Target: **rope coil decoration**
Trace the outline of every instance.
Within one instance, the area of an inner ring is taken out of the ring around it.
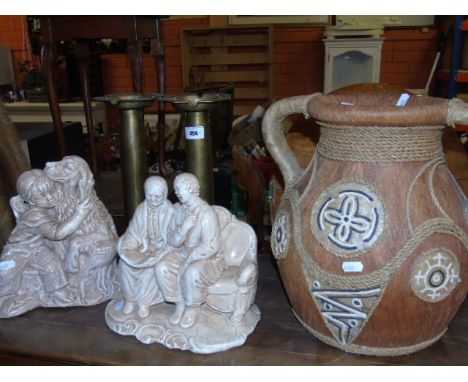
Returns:
[[[317,121],[322,128],[317,150],[321,155],[330,159],[342,161],[383,162],[394,162],[425,161],[434,159],[443,155],[441,139],[443,126],[399,127],[363,126],[354,126],[332,125]]]
[[[463,100],[456,98],[452,98],[448,103],[446,121],[447,126],[453,127],[457,124],[468,124],[468,108],[465,107]]]

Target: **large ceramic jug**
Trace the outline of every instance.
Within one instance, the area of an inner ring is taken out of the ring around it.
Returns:
[[[272,104],[263,121],[263,133],[267,147],[282,173],[285,183],[284,194],[274,214],[272,249],[296,317],[314,335],[326,343],[352,353],[384,356],[407,354],[423,348],[438,340],[444,333],[466,296],[468,285],[468,269],[467,200],[446,165],[442,148],[441,138],[443,127],[457,123],[468,124],[468,106],[459,101],[409,95],[409,99],[394,93],[353,93],[349,94],[318,94],[288,98]],[[314,118],[320,126],[320,139],[313,157],[307,168],[302,169],[287,144],[281,123],[287,116],[296,113]]]

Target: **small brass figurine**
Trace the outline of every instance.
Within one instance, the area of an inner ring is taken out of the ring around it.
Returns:
[[[144,343],[158,342],[168,347],[200,353],[211,353],[242,345],[261,317],[258,307],[253,304],[256,292],[258,274],[257,259],[257,240],[253,229],[245,223],[237,220],[229,211],[219,206],[211,206],[199,197],[200,186],[197,178],[188,172],[177,176],[174,182],[174,189],[180,203],[173,205],[167,200],[167,186],[164,179],[156,176],[147,179],[144,186],[146,200],[138,207],[126,232],[119,240],[118,251],[120,256],[119,275],[123,294],[111,301],[106,308],[106,322],[113,331],[123,335],[133,335]]]
[[[62,307],[98,304],[113,297],[118,287],[115,278],[115,262],[117,234],[111,216],[95,194],[93,176],[87,164],[81,157],[69,156],[58,162],[48,162],[44,170],[32,169],[21,174],[17,182],[18,195],[12,198],[10,203],[17,222],[0,257],[0,317],[5,318],[19,315],[37,307]]]

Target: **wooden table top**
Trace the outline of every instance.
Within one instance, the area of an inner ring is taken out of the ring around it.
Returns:
[[[126,26],[126,22],[136,22],[136,25],[139,38],[155,38],[155,32],[154,25],[156,19],[162,16],[154,16],[146,15],[142,16],[112,15],[107,16],[103,15],[96,16],[88,15],[56,15],[54,16],[40,16],[40,19],[50,19],[53,29],[53,33],[55,41],[67,41],[77,39],[97,39],[101,38],[124,39],[128,37]]]
[[[145,345],[134,338],[117,335],[107,328],[104,318],[105,303],[92,307],[82,307],[63,309],[37,309],[15,318],[0,320],[0,365],[44,365],[71,364],[100,365],[249,365],[468,365],[468,300],[464,303],[448,330],[441,340],[428,348],[408,356],[379,358],[348,354],[321,342],[310,334],[295,318],[290,308],[272,257],[265,255],[259,255],[260,276],[256,303],[260,308],[262,317],[255,330],[247,339],[246,343],[241,347],[210,355],[201,355],[179,350],[170,350],[158,344]]]

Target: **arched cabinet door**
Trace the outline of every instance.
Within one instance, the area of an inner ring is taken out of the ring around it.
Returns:
[[[378,83],[380,78],[381,47],[384,39],[378,38],[347,38],[345,39],[325,39],[325,48],[324,93],[328,93],[336,89],[346,86],[361,83]]]

